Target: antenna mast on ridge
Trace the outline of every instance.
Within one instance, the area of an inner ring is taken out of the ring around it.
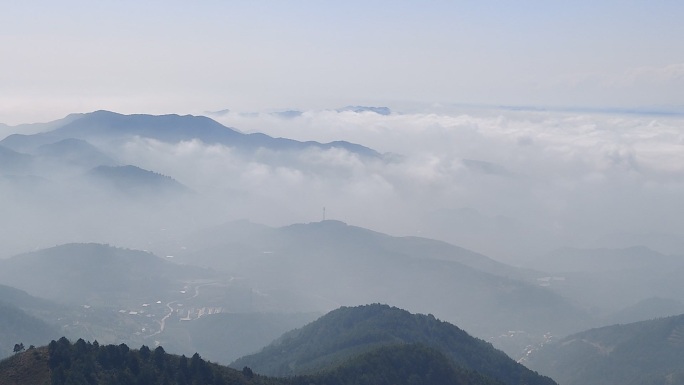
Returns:
[[[323,221],[327,220],[326,219],[326,209],[327,208],[323,207]]]

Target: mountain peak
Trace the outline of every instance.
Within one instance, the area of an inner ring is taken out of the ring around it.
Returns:
[[[233,367],[248,366],[259,373],[273,375],[299,375],[333,368],[335,363],[342,362],[356,355],[371,352],[379,348],[395,345],[419,344],[441,352],[456,366],[479,373],[510,385],[534,384],[545,385],[555,384],[551,379],[540,376],[519,364],[486,342],[472,337],[460,328],[437,319],[433,315],[412,314],[405,310],[383,304],[376,304],[338,308],[300,329],[287,333],[257,354],[241,358],[233,363]]]

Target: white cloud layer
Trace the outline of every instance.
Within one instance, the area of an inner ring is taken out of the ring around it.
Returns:
[[[382,159],[365,158],[341,149],[282,152],[262,149],[249,154],[221,145],[208,145],[196,140],[171,144],[140,137],[107,150],[112,158],[172,177],[192,189],[196,194],[179,202],[159,199],[154,206],[116,206],[125,202],[105,199],[110,207],[82,210],[82,202],[98,202],[100,190],[86,190],[67,180],[59,194],[34,192],[39,197],[51,197],[41,206],[32,205],[29,197],[18,196],[2,205],[12,219],[30,213],[23,221],[46,217],[57,199],[72,199],[73,206],[63,205],[54,211],[56,220],[43,220],[41,234],[69,229],[70,239],[50,238],[50,242],[93,240],[125,245],[128,236],[137,232],[126,224],[127,220],[156,229],[176,226],[199,227],[244,218],[274,226],[321,220],[325,206],[327,217],[397,235],[419,235],[442,239],[508,261],[522,260],[561,245],[584,246],[608,234],[623,233],[645,234],[664,233],[684,237],[684,206],[680,205],[684,190],[684,120],[683,116],[573,113],[569,112],[453,109],[433,105],[431,112],[395,112],[387,116],[369,112],[321,110],[289,114],[290,118],[276,113],[216,113],[216,120],[245,132],[263,132],[272,136],[326,142],[341,140],[362,144],[385,154]],[[59,222],[66,215],[73,228]],[[113,218],[110,222],[96,224],[104,218]],[[147,238],[140,230],[138,242]],[[42,177],[54,180],[54,174]]]
[[[227,113],[217,117],[221,122],[245,132],[264,132],[271,135],[324,142],[343,140],[360,143],[386,154],[384,160],[367,160],[341,150],[310,150],[298,155],[260,151],[248,157],[221,146],[207,146],[195,141],[172,145],[144,140],[129,143],[123,156],[129,162],[167,174],[215,198],[236,194],[235,204],[226,203],[227,212],[272,224],[320,220],[322,207],[326,207],[329,217],[391,233],[437,237],[502,258],[523,257],[560,245],[582,245],[609,233],[665,233],[684,234],[684,211],[679,203],[684,190],[684,119],[679,117],[489,110],[462,112],[374,114],[326,110],[305,112],[291,119],[268,113],[252,114]]]

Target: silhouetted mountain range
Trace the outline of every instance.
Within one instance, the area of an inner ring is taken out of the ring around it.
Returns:
[[[342,141],[322,143],[312,141],[304,142],[282,138],[275,138],[260,133],[244,134],[223,125],[207,117],[187,115],[162,115],[158,116],[141,114],[125,115],[107,111],[98,111],[90,113],[75,115],[50,131],[30,135],[14,134],[0,141],[0,145],[22,152],[31,152],[39,147],[71,138],[84,140],[94,143],[110,141],[123,141],[137,136],[172,143],[196,139],[208,144],[220,144],[246,151],[253,151],[259,148],[264,148],[276,151],[296,151],[311,148],[327,149],[338,148],[363,156],[374,157],[381,156],[376,151],[360,145]]]

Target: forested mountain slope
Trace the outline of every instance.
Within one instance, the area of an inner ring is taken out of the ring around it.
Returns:
[[[593,385],[684,384],[684,315],[668,317],[622,325],[615,325],[590,330],[575,334],[548,345],[530,355],[526,365],[554,378],[562,385]]]
[[[440,321],[429,315],[415,315],[403,310],[385,305],[375,304],[358,307],[344,307],[331,312],[303,328],[287,333],[257,354],[241,358],[231,365],[236,368],[248,366],[256,372],[269,375],[299,375],[332,368],[359,354],[367,353],[381,347],[389,349],[398,345],[419,344],[441,352],[456,366],[485,375],[507,384],[554,384],[551,379],[540,376],[516,362],[484,341],[472,337],[454,325]]]
[[[211,363],[203,359],[196,353],[190,357],[170,355],[161,347],[151,349],[144,345],[138,350],[131,349],[126,345],[101,345],[80,339],[72,343],[64,337],[57,341],[53,340],[48,346],[25,351],[0,362],[0,383],[4,385],[65,385],[69,384],[116,385],[178,385],[193,384],[216,385],[369,385],[413,385],[422,384],[445,385],[496,385],[501,383],[473,372],[454,367],[443,354],[423,347],[408,345],[395,349],[382,348],[353,358],[336,368],[314,375],[289,378],[270,378],[257,375],[248,367],[237,370]]]

